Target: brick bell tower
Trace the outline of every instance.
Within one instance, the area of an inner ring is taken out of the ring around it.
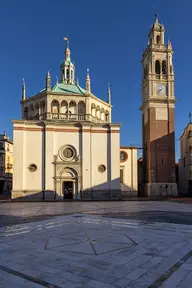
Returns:
[[[166,45],[164,42],[164,36],[165,30],[163,25],[159,23],[157,15],[155,15],[155,21],[148,35],[148,45],[142,56],[142,104],[140,108],[142,112],[142,136],[143,146],[144,176],[143,191],[144,195],[153,197],[154,196],[177,195],[177,187],[175,173],[175,144],[174,121],[174,111],[176,99],[174,93],[174,71],[172,61],[173,50],[170,42]]]

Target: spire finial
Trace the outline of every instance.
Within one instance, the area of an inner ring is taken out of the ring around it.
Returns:
[[[80,86],[79,85],[79,80],[80,79],[76,78],[76,85]]]
[[[66,41],[66,49],[69,48],[69,39],[68,39],[68,35],[67,35],[67,37],[64,37],[65,42]],[[67,33],[68,34],[68,33]]]
[[[155,12],[155,22],[158,23],[158,16]]]
[[[109,82],[108,85],[108,104],[111,104],[111,86]]]
[[[49,71],[48,70],[46,77],[46,91],[50,91],[51,89],[51,76]]]
[[[192,123],[192,119],[191,116],[192,118],[192,113],[190,111],[189,116],[189,123]]]
[[[58,77],[56,75],[56,85],[58,85]]]
[[[89,94],[90,94],[91,90],[91,84],[90,81],[91,83],[89,73],[89,68],[87,68],[86,84],[86,93]]]
[[[69,42],[68,37],[64,37],[64,39],[66,42],[65,56],[65,60],[71,61],[70,60],[70,55]]]
[[[23,77],[22,82],[22,100],[25,100],[26,98],[26,92],[25,81]]]

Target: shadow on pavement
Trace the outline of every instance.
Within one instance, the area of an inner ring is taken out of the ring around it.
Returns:
[[[157,211],[141,211],[137,212],[131,212],[107,213],[102,217],[105,217],[118,218],[144,221],[153,222],[161,222],[170,223],[181,224],[192,225],[192,213],[188,212],[183,212]]]

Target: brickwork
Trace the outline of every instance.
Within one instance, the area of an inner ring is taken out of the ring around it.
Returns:
[[[144,125],[143,121],[143,148],[147,142],[147,148],[144,152],[145,173],[145,179],[144,177],[146,183],[171,183],[175,182],[175,177],[174,173],[175,167],[175,147],[174,140],[175,142],[174,127],[174,113],[173,109],[169,109],[170,121],[164,120],[155,120],[155,108],[148,108],[148,113],[149,121]]]
[[[142,89],[142,98],[143,100],[141,108],[142,114],[143,147],[144,177],[144,184],[146,187],[145,195],[149,195],[153,194],[156,195],[169,192],[175,195],[177,189],[175,173],[175,144],[174,121],[174,109],[176,100],[174,94],[174,76],[172,60],[172,47],[169,41],[168,46],[164,42],[164,27],[163,29],[157,18],[149,34],[149,45],[143,54],[142,61],[143,68]],[[159,37],[159,41],[157,44],[157,35]]]

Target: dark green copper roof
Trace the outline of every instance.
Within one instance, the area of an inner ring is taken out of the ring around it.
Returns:
[[[62,83],[60,83],[52,87],[52,92],[67,94],[79,94],[84,95],[86,94],[86,90],[82,88],[78,85],[74,84]]]

